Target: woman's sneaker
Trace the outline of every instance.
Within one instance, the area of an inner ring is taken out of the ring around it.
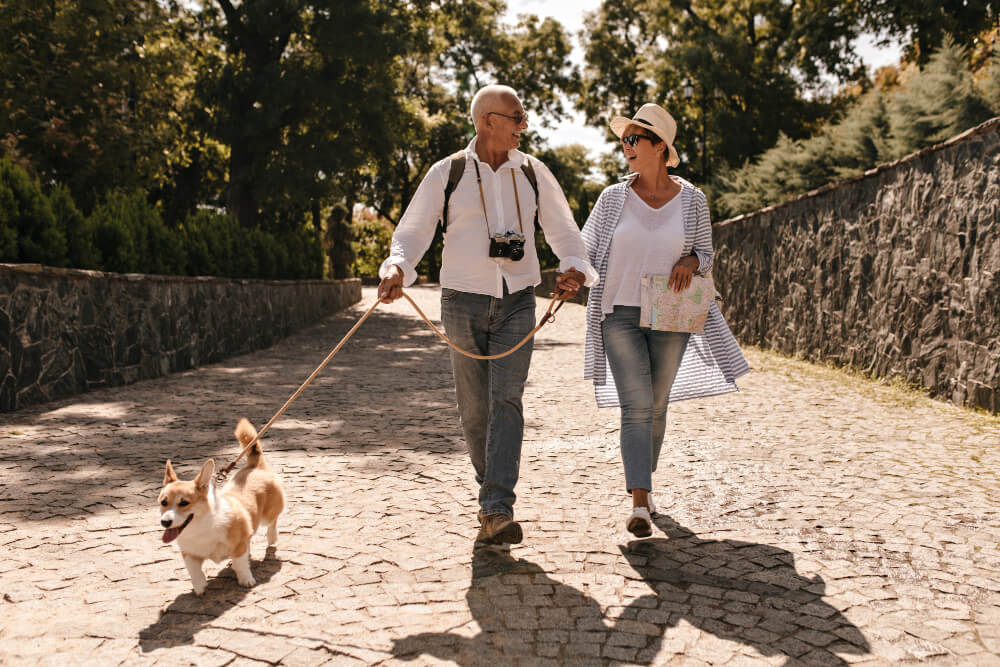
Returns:
[[[637,537],[643,538],[650,536],[652,532],[651,528],[652,522],[650,514],[650,510],[645,507],[635,507],[632,512],[627,521],[626,527],[628,531]]]
[[[650,491],[647,495],[647,503],[649,512],[651,515],[657,513],[656,507],[655,507],[652,494]]]

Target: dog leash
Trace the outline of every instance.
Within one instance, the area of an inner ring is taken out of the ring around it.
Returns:
[[[383,301],[379,298],[344,336],[327,356],[302,384],[286,401],[273,417],[260,429],[255,437],[244,447],[236,458],[225,468],[219,471],[215,476],[217,483],[221,484],[225,482],[229,474],[244,456],[260,439],[324,368]],[[552,299],[546,312],[540,319],[538,324],[516,345],[505,352],[493,355],[479,355],[461,349],[433,324],[410,296],[403,291],[402,296],[406,298],[429,327],[454,350],[467,357],[479,360],[493,360],[503,358],[517,351],[546,324],[554,321],[555,314],[562,307],[564,300]]]

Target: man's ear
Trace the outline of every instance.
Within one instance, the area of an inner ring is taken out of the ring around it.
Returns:
[[[166,464],[164,481],[163,484],[165,486],[173,482],[178,481],[178,478],[172,467],[170,460],[167,460]]]
[[[215,468],[214,459],[208,459],[203,465],[198,475],[194,480],[196,487],[200,490],[207,488],[211,482],[214,474]]]

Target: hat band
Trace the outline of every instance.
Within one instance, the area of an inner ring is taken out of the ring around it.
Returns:
[[[654,125],[650,122],[646,120],[639,118],[633,118],[633,120],[648,126],[652,126]]]

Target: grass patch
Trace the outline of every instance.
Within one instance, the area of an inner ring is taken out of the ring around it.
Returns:
[[[901,376],[882,378],[856,367],[842,366],[826,361],[808,361],[800,357],[791,357],[772,350],[749,345],[740,345],[750,358],[752,369],[784,374],[788,377],[803,376],[852,388],[859,393],[884,405],[902,408],[931,407],[954,411],[977,430],[983,431],[1000,429],[1000,414],[993,414],[981,408],[963,407],[932,397],[928,389]]]

